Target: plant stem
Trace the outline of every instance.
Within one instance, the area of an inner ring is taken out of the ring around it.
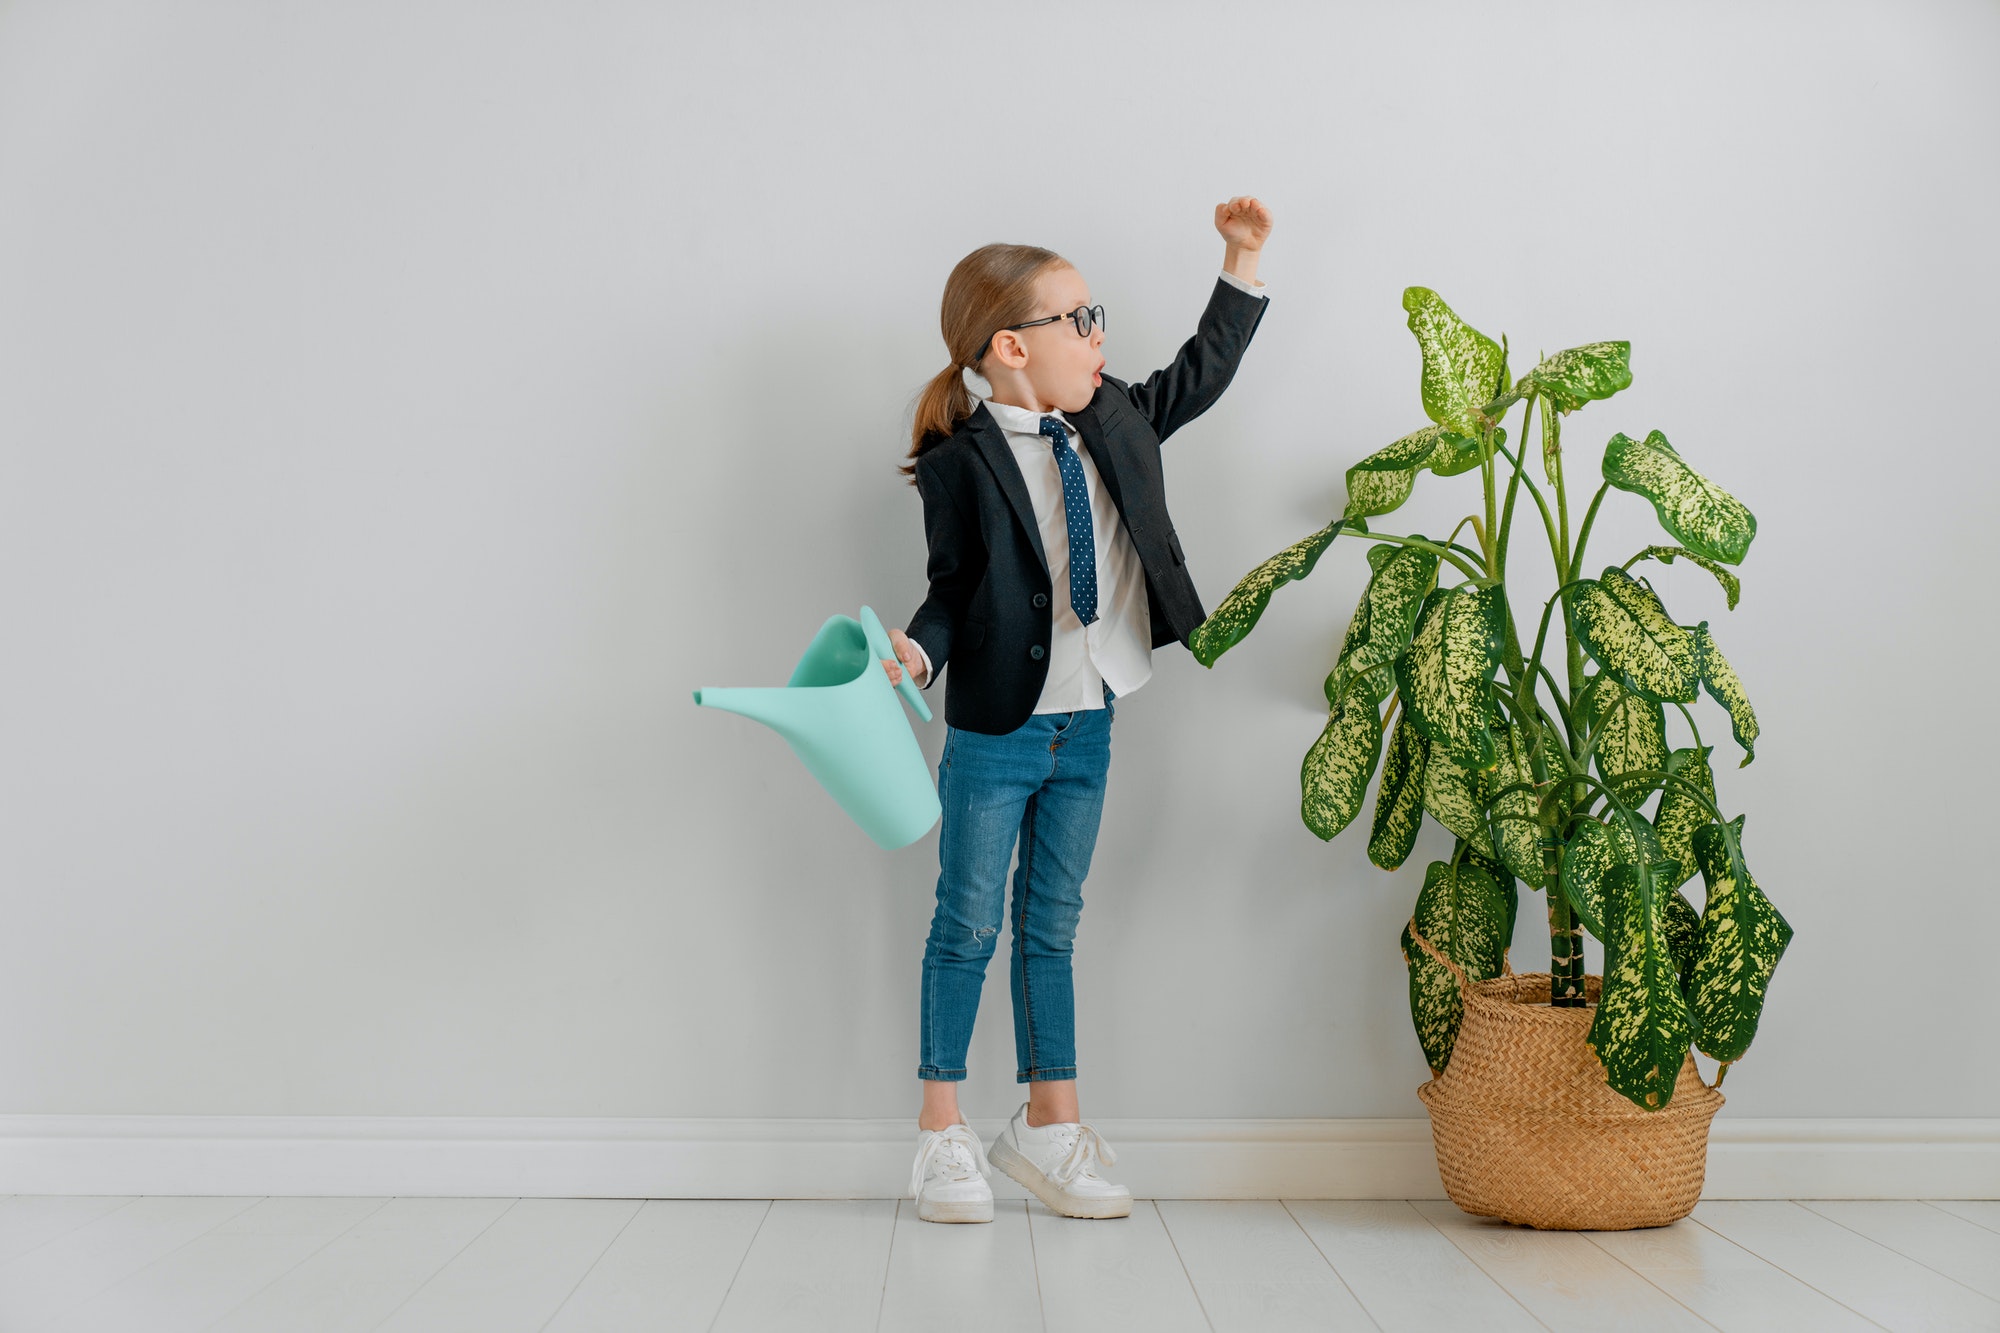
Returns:
[[[1675,705],[1683,715],[1692,734],[1695,748],[1699,750],[1705,748],[1697,725],[1691,713],[1685,705],[1676,700]]]
[[[1599,487],[1587,510],[1576,540],[1574,551],[1570,558],[1570,567],[1563,578],[1565,582],[1575,581],[1592,527],[1602,501],[1610,488],[1610,483],[1606,482]]]
[[[1505,516],[1502,521],[1502,531],[1499,545],[1503,570],[1508,544],[1516,485],[1524,482],[1540,513],[1560,575],[1566,570],[1566,517],[1563,544],[1558,543],[1554,522],[1541,492],[1525,469],[1525,444],[1521,446],[1519,456],[1509,452],[1505,446],[1496,442],[1495,449],[1513,465],[1514,473],[1510,483]],[[1522,437],[1525,441],[1536,399],[1532,394],[1528,400],[1529,407],[1524,413]],[[1546,403],[1541,403],[1546,428],[1552,414]],[[1559,501],[1562,495],[1559,481],[1557,486]]]
[[[1585,1006],[1585,991],[1579,979],[1582,960],[1581,926],[1560,888],[1553,887],[1547,892],[1551,959],[1551,1006],[1559,1008]]]
[[[1474,581],[1483,585],[1492,582],[1489,577],[1448,549],[1422,539],[1363,531],[1355,531],[1350,535],[1359,539],[1387,542],[1414,547],[1429,551],[1452,563]]]
[[[1496,531],[1496,509],[1493,429],[1484,425],[1479,433],[1482,450],[1482,474],[1485,520],[1484,528],[1475,527],[1475,531],[1480,535],[1488,577],[1497,580],[1501,577],[1497,564],[1493,537]]]

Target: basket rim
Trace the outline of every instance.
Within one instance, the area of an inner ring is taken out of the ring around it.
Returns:
[[[1439,1079],[1434,1077],[1416,1089],[1420,1101],[1432,1112],[1484,1118],[1498,1116],[1510,1119],[1544,1119],[1566,1123],[1599,1123],[1616,1124],[1642,1121],[1652,1122],[1670,1118],[1680,1111],[1684,1115],[1716,1113],[1727,1100],[1726,1096],[1704,1082],[1696,1091],[1676,1092],[1666,1107],[1651,1112],[1628,1100],[1630,1110],[1576,1111],[1478,1102],[1476,1106],[1464,1104],[1477,1099],[1451,1096],[1449,1090],[1438,1087]]]

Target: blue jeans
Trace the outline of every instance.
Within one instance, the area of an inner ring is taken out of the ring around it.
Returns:
[[[1019,838],[1011,917],[1011,984],[1019,1082],[1075,1079],[1072,943],[1082,907],[1081,889],[1096,843],[1109,766],[1114,694],[1105,686],[1105,708],[1033,715],[1012,733],[995,736],[948,726],[938,772],[942,812],[937,902],[922,966],[919,1079],[961,1081],[985,974],[1002,921],[1008,868]]]

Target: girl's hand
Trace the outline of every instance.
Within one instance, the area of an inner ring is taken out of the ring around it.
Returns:
[[[894,649],[902,664],[882,658],[892,685],[900,684],[904,667],[908,669],[912,680],[921,687],[925,682],[922,655],[901,629],[892,628],[887,631]]]
[[[1254,196],[1239,196],[1216,206],[1215,226],[1229,246],[1248,251],[1259,251],[1272,230],[1273,221],[1270,209]]]

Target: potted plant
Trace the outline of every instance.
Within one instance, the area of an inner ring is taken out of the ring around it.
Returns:
[[[1422,1087],[1447,1192],[1465,1210],[1538,1226],[1603,1229],[1664,1224],[1686,1215],[1700,1195],[1709,1122],[1723,1098],[1700,1078],[1690,1046],[1720,1062],[1715,1085],[1752,1042],[1770,977],[1793,932],[1750,875],[1743,849],[1743,817],[1723,814],[1695,706],[1704,691],[1723,711],[1747,765],[1759,730],[1753,709],[1708,623],[1679,624],[1639,566],[1682,564],[1714,576],[1733,610],[1741,589],[1735,573],[1757,530],[1751,511],[1693,469],[1660,432],[1609,438],[1597,487],[1576,525],[1567,492],[1563,418],[1630,385],[1629,343],[1601,341],[1559,352],[1512,380],[1505,349],[1459,319],[1434,291],[1412,286],[1402,300],[1421,352],[1421,399],[1430,422],[1350,467],[1344,515],[1252,569],[1190,638],[1195,657],[1208,667],[1253,629],[1277,586],[1305,577],[1337,537],[1365,540],[1371,576],[1324,686],[1328,720],[1301,763],[1302,820],[1327,840],[1357,820],[1380,767],[1367,853],[1385,871],[1404,863],[1426,814],[1456,837],[1452,856],[1429,864],[1403,937],[1412,1018],[1434,1077]],[[1369,527],[1404,503],[1422,472],[1479,475],[1481,504],[1441,538]],[[1648,500],[1673,544],[1651,545],[1595,572],[1586,562],[1593,521],[1613,489]],[[1554,593],[1519,616],[1508,561],[1517,518],[1543,531],[1556,577]],[[1513,975],[1506,961],[1521,884],[1546,896],[1550,971]],[[1604,944],[1604,977],[1585,975],[1582,931]],[[1680,890],[1699,874],[1706,893],[1699,913]],[[1519,403],[1522,417],[1512,446],[1500,422]],[[1539,484],[1526,445],[1539,422]]]

